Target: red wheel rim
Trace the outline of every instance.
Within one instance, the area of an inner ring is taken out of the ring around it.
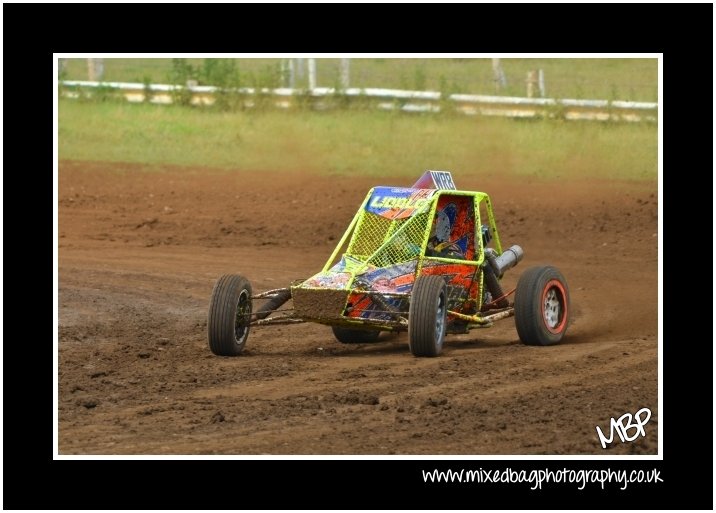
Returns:
[[[565,288],[559,280],[551,279],[545,286],[543,290],[541,304],[542,319],[545,326],[550,333],[559,334],[565,329],[568,316],[567,298]]]

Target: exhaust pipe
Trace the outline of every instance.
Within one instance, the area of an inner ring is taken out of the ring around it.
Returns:
[[[495,250],[491,248],[487,248],[485,251],[485,255],[493,270],[496,276],[501,279],[506,271],[517,265],[522,259],[524,255],[523,249],[518,245],[513,245],[498,256]]]

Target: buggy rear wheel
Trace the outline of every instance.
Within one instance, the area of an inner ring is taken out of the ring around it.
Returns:
[[[344,328],[336,326],[332,326],[332,330],[335,337],[338,341],[344,344],[351,344],[372,343],[377,342],[381,332],[377,330],[363,330]]]
[[[568,287],[565,279],[558,269],[551,266],[531,267],[519,277],[515,295],[515,324],[520,340],[527,345],[539,345],[543,346],[557,344],[563,339],[569,323],[570,300]]]
[[[431,357],[438,356],[442,351],[447,321],[447,301],[446,284],[443,278],[439,276],[429,276],[421,275],[416,280],[412,292],[410,301],[408,330],[410,351],[415,357],[426,356]]]
[[[252,289],[249,281],[241,275],[223,275],[216,283],[212,292],[208,316],[208,341],[211,351],[215,354],[221,356],[237,356],[243,351],[249,332],[249,324],[251,319],[252,303]]]

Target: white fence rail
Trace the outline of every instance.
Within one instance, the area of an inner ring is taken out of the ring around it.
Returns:
[[[276,107],[283,108],[295,107],[297,98],[309,99],[312,107],[320,110],[332,108],[338,99],[368,101],[377,108],[389,110],[398,109],[410,112],[439,112],[443,109],[453,109],[468,115],[502,116],[515,118],[554,117],[570,120],[597,120],[604,121],[657,122],[658,102],[644,102],[510,97],[462,94],[453,94],[446,96],[436,91],[418,91],[372,88],[350,88],[339,90],[323,87],[317,87],[309,90],[285,88],[267,89],[243,88],[227,91],[242,96],[245,108],[254,107],[257,94],[272,100]],[[195,105],[212,105],[216,100],[215,93],[224,91],[214,86],[186,86],[116,82],[60,81],[62,96],[79,99],[82,95],[91,96],[101,88],[123,96],[130,102],[149,102],[159,104],[168,104],[173,102],[177,94],[187,91],[191,94],[189,101]]]

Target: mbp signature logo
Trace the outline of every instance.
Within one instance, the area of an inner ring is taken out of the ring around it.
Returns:
[[[651,418],[651,411],[647,408],[641,408],[633,417],[631,413],[626,413],[616,420],[613,418],[610,419],[610,434],[609,438],[606,437],[599,426],[595,427],[597,432],[603,449],[606,449],[607,445],[613,442],[615,431],[622,442],[632,442],[640,436],[646,436],[644,427]],[[630,430],[633,430],[633,434],[630,434]]]

